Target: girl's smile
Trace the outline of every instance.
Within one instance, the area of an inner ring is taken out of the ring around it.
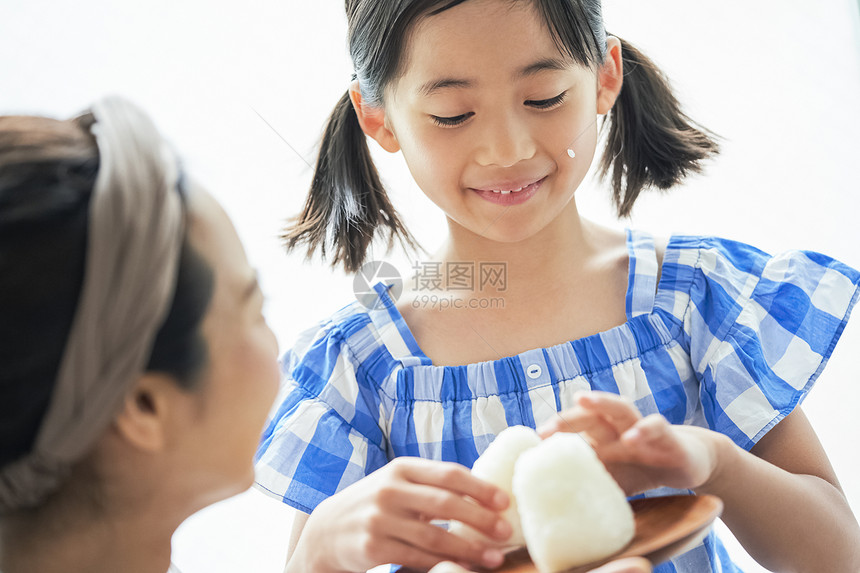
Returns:
[[[482,198],[488,201],[501,205],[509,206],[518,205],[524,203],[534,196],[548,176],[545,176],[537,180],[532,180],[532,182],[519,185],[518,183],[506,183],[492,184],[485,187],[471,189]]]

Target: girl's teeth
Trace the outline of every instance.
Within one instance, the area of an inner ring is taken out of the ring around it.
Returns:
[[[512,190],[492,190],[493,193],[498,194],[504,194],[517,193],[530,186],[531,184],[522,187],[518,189]]]

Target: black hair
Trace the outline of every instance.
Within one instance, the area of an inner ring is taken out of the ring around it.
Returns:
[[[613,199],[619,216],[628,216],[639,194],[647,188],[667,189],[681,182],[687,174],[701,171],[704,160],[720,152],[715,135],[695,123],[682,112],[666,78],[650,60],[632,45],[622,41],[624,80],[618,99],[602,124],[601,133],[606,132],[606,144],[600,164],[602,177],[610,176]],[[390,248],[397,237],[404,246],[415,246],[415,241],[399,219],[381,183],[347,91],[337,104],[324,131],[312,184],[303,210],[282,236],[289,251],[304,243],[309,258],[319,249],[324,259],[329,253],[332,266],[342,264],[347,271],[359,270],[377,228],[382,227]],[[409,33],[420,18],[436,15],[469,0],[406,0],[386,2],[371,0],[345,0],[349,46],[364,105],[382,107],[385,89],[400,75]],[[532,2],[549,30],[559,50],[580,64],[598,70],[608,53],[600,0],[511,0]]]
[[[0,117],[0,467],[30,451],[48,406],[83,285],[86,254],[89,202],[99,169],[98,150],[90,135],[75,123],[32,117]],[[169,373],[182,388],[193,389],[198,376],[208,361],[205,341],[199,329],[211,298],[214,281],[212,269],[184,238],[170,312],[156,335],[147,370]]]

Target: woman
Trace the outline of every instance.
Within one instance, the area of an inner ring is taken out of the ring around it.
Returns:
[[[0,378],[0,569],[4,572],[167,572],[172,534],[182,521],[202,507],[247,489],[253,481],[252,460],[263,422],[278,386],[277,344],[261,313],[262,295],[229,218],[207,193],[185,182],[177,162],[144,114],[122,99],[105,99],[79,118],[65,122],[35,117],[0,117]]]

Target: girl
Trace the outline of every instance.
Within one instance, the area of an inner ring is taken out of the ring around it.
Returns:
[[[389,284],[374,285],[375,300],[350,304],[303,335],[281,361],[286,382],[258,453],[258,487],[301,511],[290,543],[288,571],[361,571],[389,561],[424,568],[446,559],[494,567],[502,559],[496,550],[464,541],[428,523],[434,519],[459,519],[499,540],[511,530],[497,515],[508,501],[472,480],[458,463],[469,467],[500,430],[515,423],[538,427],[544,436],[556,431],[582,431],[628,494],[713,493],[724,499],[724,520],[752,556],[770,569],[800,571],[847,571],[860,569],[860,530],[824,453],[799,406],[831,354],[859,294],[860,273],[820,254],[795,251],[772,257],[750,246],[711,237],[674,236],[662,243],[639,231],[617,232],[589,222],[578,213],[575,194],[595,156],[599,123],[607,138],[601,162],[620,216],[627,215],[643,189],[672,187],[719,150],[712,135],[684,115],[659,71],[637,49],[605,32],[599,1],[589,0],[417,0],[392,3],[348,1],[349,45],[357,76],[329,119],[306,208],[285,236],[289,249],[304,245],[352,271],[360,269],[374,234],[415,244],[385,194],[367,149],[366,135],[390,152],[401,152],[420,189],[447,215],[450,236],[410,292],[399,298]],[[658,571],[737,571],[712,532],[700,545],[659,567]],[[441,285],[444,310],[424,304],[420,289]],[[505,281],[489,272],[502,262]],[[476,292],[497,302],[484,309]]]
[[[38,117],[0,117],[0,404],[0,569],[5,573],[103,572],[164,573],[170,565],[172,532],[193,512],[251,486],[253,453],[278,384],[277,344],[261,313],[262,295],[230,220],[211,196],[182,178],[176,159],[144,113],[122,99],[102,100],[76,120],[60,121]]]

